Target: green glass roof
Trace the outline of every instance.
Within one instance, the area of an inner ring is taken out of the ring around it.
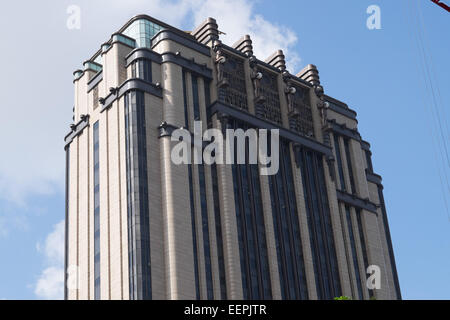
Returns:
[[[163,29],[163,27],[156,24],[148,20],[144,19],[139,19],[130,24],[122,33],[127,36],[136,40],[136,47],[142,47],[151,48],[151,40],[154,35]]]

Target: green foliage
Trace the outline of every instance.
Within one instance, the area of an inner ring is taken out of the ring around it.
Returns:
[[[350,297],[346,296],[342,296],[338,297],[335,297],[334,300],[352,300]]]

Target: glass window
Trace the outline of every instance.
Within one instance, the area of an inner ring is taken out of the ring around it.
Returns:
[[[94,299],[96,300],[100,299],[100,287],[101,283],[100,274],[100,197],[99,162],[99,123],[98,121],[94,123],[93,130],[93,146],[94,150],[93,154],[94,170],[94,280]]]
[[[198,121],[201,120],[200,115],[199,95],[198,92],[198,77],[193,74],[192,73],[191,80],[192,78],[193,97],[193,103],[194,117],[194,121]]]
[[[192,230],[193,246],[194,268],[195,287],[196,293],[196,299],[199,300],[200,298],[200,291],[199,274],[198,259],[197,236],[195,214],[194,200],[193,189],[193,180],[192,165],[188,164],[189,186],[190,202],[191,220]],[[184,111],[185,115],[185,127],[189,129],[188,114],[187,89],[186,80],[186,74],[184,69],[182,74],[183,88]]]
[[[365,150],[366,161],[367,163],[367,168],[370,173],[373,173],[373,167],[371,157],[371,152],[369,150]]]
[[[102,65],[98,63],[90,61],[88,61],[84,63],[84,68],[85,70],[90,69],[96,71],[94,72],[98,72],[102,70]]]
[[[150,237],[150,224],[148,194],[147,153],[146,124],[146,120],[144,97],[144,93],[140,91],[130,91],[125,96],[125,132],[126,152],[127,186],[128,222],[129,264],[129,274],[130,298],[142,300],[151,299],[152,295],[151,280]]]
[[[345,206],[346,219],[348,230],[350,246],[351,247],[352,255],[353,266],[356,280],[356,283],[358,291],[358,298],[362,300],[363,299],[364,299],[363,293],[362,282],[358,261],[358,257],[354,234],[353,231],[353,225],[351,217],[351,212],[349,206]]]
[[[340,184],[340,190],[345,191],[346,189],[345,178],[343,168],[341,153],[340,145],[339,141],[340,137],[339,135],[334,134],[334,143],[336,158],[338,169],[339,178]]]
[[[356,193],[355,181],[354,178],[352,160],[352,156],[350,150],[350,143],[348,138],[344,139],[344,145],[346,154],[347,162],[348,169],[351,187],[351,193],[354,194]]]
[[[341,295],[341,290],[338,265],[335,248],[334,237],[326,188],[323,164],[323,156],[311,150],[303,148],[299,150],[297,155],[302,175],[302,179],[310,238],[316,281],[317,294],[319,299],[331,299]]]
[[[214,299],[211,261],[209,229],[208,212],[207,208],[206,189],[204,165],[198,165],[199,176],[200,196],[200,205],[201,209],[202,225],[203,240],[204,250],[205,265],[206,281],[207,295],[207,299],[211,300]]]
[[[226,281],[225,266],[223,245],[222,230],[221,217],[219,195],[218,180],[217,171],[217,167],[214,163],[211,167],[213,186],[214,208],[215,216],[217,249],[219,269],[220,288],[221,294],[221,299],[227,299]]]
[[[263,212],[261,205],[261,193],[259,177],[258,165],[248,163],[248,143],[246,149],[246,164],[232,165],[234,193],[237,224],[240,255],[244,299],[272,299],[269,267],[268,260],[267,248],[264,229],[265,228]],[[234,121],[232,125],[236,128],[248,129],[247,125],[238,121]],[[237,142],[234,147],[237,148]],[[237,153],[235,149],[235,157]]]
[[[136,59],[132,64],[132,77],[141,79],[151,83],[152,81],[152,64],[151,60],[143,59]]]
[[[116,41],[120,42],[124,44],[133,48],[136,47],[136,41],[133,39],[131,39],[120,34],[115,34],[113,37],[113,42]]]
[[[275,237],[282,293],[282,299],[308,299],[308,296],[301,239],[294,186],[289,146],[287,141],[282,140],[280,144],[280,169],[276,175],[269,177],[269,185],[271,193],[272,205],[272,212],[274,224]]]
[[[142,47],[151,48],[151,40],[154,36],[157,33],[163,29],[163,27],[156,24],[148,20],[144,19],[140,19],[135,21],[126,28],[123,33],[125,35],[136,40],[136,47]]]
[[[357,208],[356,210],[356,214],[358,226],[360,240],[363,257],[365,271],[366,271],[369,265],[368,257],[364,232],[362,221],[362,213],[361,209]],[[372,297],[374,296],[374,293],[372,289],[369,289],[369,296]]]

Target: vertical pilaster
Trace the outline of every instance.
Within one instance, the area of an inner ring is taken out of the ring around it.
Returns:
[[[195,291],[192,229],[190,217],[190,199],[188,186],[189,182],[188,175],[188,165],[175,165],[171,160],[171,151],[175,143],[170,141],[170,136],[162,136],[160,140],[160,152],[163,218],[165,263],[167,271],[166,276],[167,299],[195,299]],[[183,107],[183,83],[181,67],[171,63],[164,63],[162,67],[163,105],[163,120],[177,127],[182,127],[185,123]]]
[[[271,285],[272,291],[272,297],[274,300],[278,300],[282,299],[281,289],[280,284],[280,273],[278,263],[278,259],[276,247],[275,233],[274,232],[273,217],[271,201],[273,201],[271,198],[269,183],[269,176],[264,176],[260,175],[260,181],[262,204],[264,217],[266,237],[267,249],[270,272]]]
[[[309,299],[314,300],[318,299],[316,286],[314,265],[311,247],[311,242],[308,218],[306,212],[305,191],[303,187],[302,178],[303,180],[301,169],[298,165],[293,165],[293,178],[295,187],[297,204],[298,216],[301,236],[304,261],[306,275],[306,279],[308,287],[308,293]],[[298,163],[294,156],[291,161],[292,165]]]
[[[228,299],[232,300],[243,299],[242,277],[240,259],[237,227],[235,205],[233,179],[232,170],[230,165],[222,164],[223,165],[217,164],[218,184],[220,199],[222,233],[224,250],[225,270],[227,282],[227,287]],[[219,120],[218,122],[217,115],[213,115],[213,127],[220,129],[222,129],[222,125]]]
[[[323,159],[324,172],[329,202],[332,227],[334,238],[336,253],[339,269],[339,274],[342,292],[343,295],[350,296],[351,294],[351,287],[349,275],[348,271],[349,266],[347,264],[344,242],[340,220],[339,205],[337,199],[335,183],[331,181],[330,177],[330,173],[325,161]]]

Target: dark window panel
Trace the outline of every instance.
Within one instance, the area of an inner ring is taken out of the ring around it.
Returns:
[[[340,136],[334,134],[334,143],[336,158],[337,163],[338,167],[338,171],[340,184],[340,190],[345,191],[346,191],[346,187],[344,175],[343,166],[342,162],[341,151],[339,142]]]
[[[95,277],[94,288],[94,299],[96,300],[100,299],[100,287],[101,283],[100,274],[100,190],[99,167],[99,123],[98,121],[94,123],[93,130],[93,142],[94,152],[93,156],[94,166],[94,228],[94,273]]]
[[[356,193],[356,190],[354,177],[353,170],[352,159],[350,149],[350,145],[349,139],[345,138],[344,141],[345,152],[346,152],[347,163],[349,175],[351,187],[351,193],[354,194]]]
[[[332,227],[325,180],[322,155],[316,153],[307,149],[299,149],[298,154],[299,164],[301,169],[307,216],[310,233],[310,237],[316,281],[316,289],[319,299],[332,299],[337,296],[341,296],[341,290],[337,260],[334,241],[334,235]]]
[[[125,127],[127,182],[128,231],[129,241],[129,265],[130,299],[151,299],[152,295],[151,288],[151,267],[150,248],[149,244],[150,240],[150,224],[148,196],[147,152],[144,93],[140,91],[131,91],[125,95]]]
[[[193,180],[192,167],[189,163],[188,167],[189,183],[190,204],[191,218],[192,231],[193,245],[194,269],[195,287],[196,295],[196,299],[199,300],[200,298],[199,268],[198,263],[198,257],[197,229],[195,217],[194,199],[193,190]],[[186,73],[184,69],[183,70],[182,76],[183,80],[183,93],[184,105],[185,123],[185,127],[189,129],[188,107],[187,94]]]
[[[240,256],[244,299],[272,299],[270,276],[268,261],[267,247],[264,230],[265,226],[263,212],[261,205],[261,193],[258,166],[254,165],[248,164],[248,148],[246,148],[246,164],[232,166],[236,213],[238,232],[238,238],[240,245]],[[233,121],[232,127],[237,128],[248,129],[246,125],[237,121]],[[238,156],[235,149],[235,157]]]
[[[299,223],[298,218],[296,201],[296,197],[294,189],[292,167],[290,157],[289,144],[285,141],[281,141],[280,169],[277,174],[269,178],[272,203],[272,209],[274,224],[278,261],[283,299],[308,299],[308,293],[307,288]]]
[[[362,299],[360,300],[364,299],[363,292],[362,282],[358,261],[358,257],[354,234],[353,231],[353,225],[351,217],[351,214],[349,206],[345,206],[346,219],[347,223],[349,238],[350,245],[352,253],[352,259],[353,265],[356,281],[358,292],[358,297],[356,298]]]

